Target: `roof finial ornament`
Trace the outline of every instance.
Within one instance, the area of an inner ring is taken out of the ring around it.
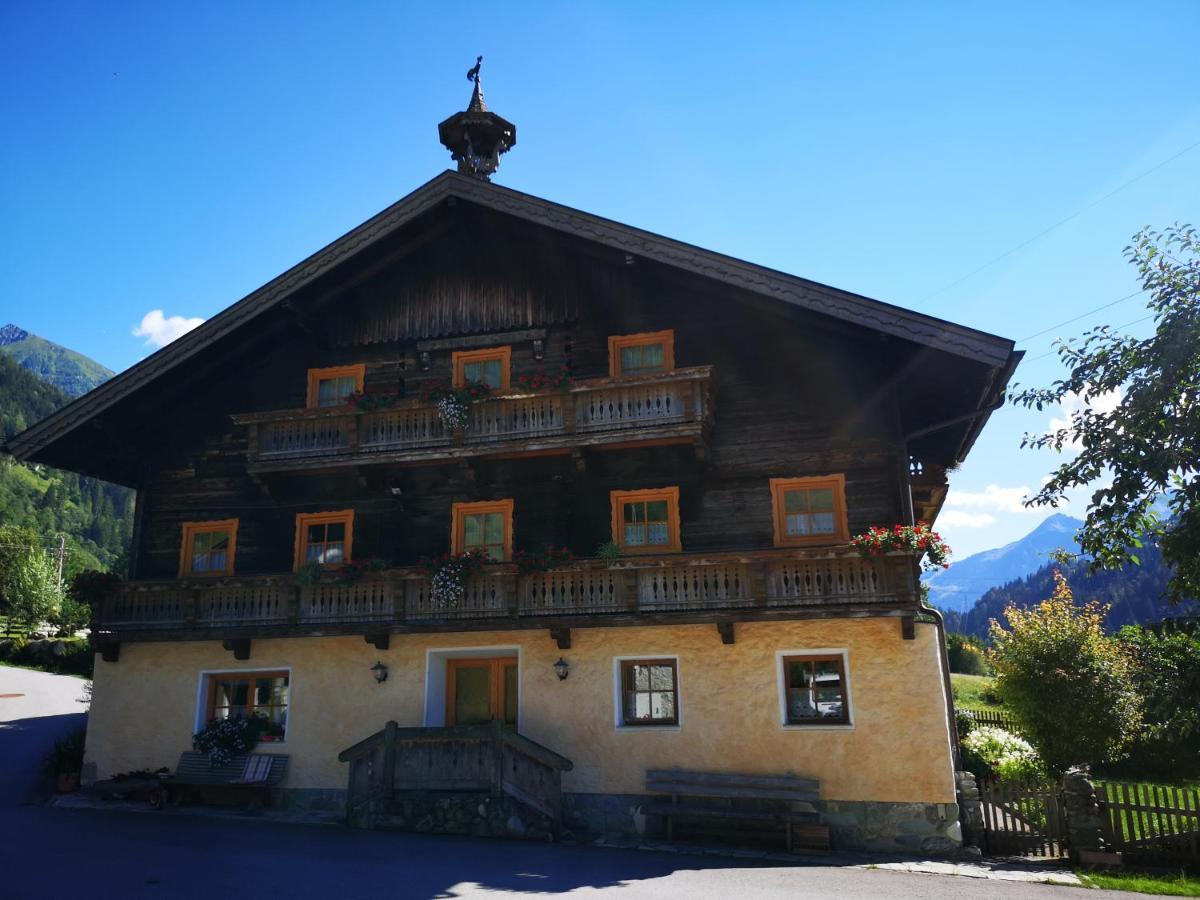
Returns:
[[[515,125],[488,110],[483,98],[480,75],[483,56],[479,55],[475,64],[467,73],[467,77],[474,85],[470,102],[466,111],[455,114],[439,125],[439,136],[442,144],[450,150],[453,158],[458,164],[458,172],[488,181],[498,167],[500,155],[516,144]]]

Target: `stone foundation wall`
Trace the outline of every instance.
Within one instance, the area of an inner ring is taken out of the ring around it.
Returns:
[[[955,855],[962,848],[962,835],[959,820],[959,806],[953,802],[932,804],[858,801],[821,801],[813,804],[830,830],[831,845],[834,850],[904,853],[919,853],[932,856]],[[563,797],[565,825],[577,833],[621,833],[659,837],[665,834],[663,817],[642,815],[638,808],[649,799],[647,795],[620,795],[565,793]]]

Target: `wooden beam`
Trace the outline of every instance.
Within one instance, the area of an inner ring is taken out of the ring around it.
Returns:
[[[723,644],[730,645],[735,644],[735,623],[731,621],[717,621],[716,627],[721,637]]]
[[[385,650],[389,649],[390,643],[390,633],[386,632],[368,632],[364,637],[365,642],[373,646],[379,650]]]
[[[440,339],[436,339],[417,341],[417,352],[479,348],[523,343],[546,338],[546,329],[528,329],[524,330]]]
[[[915,640],[915,617],[910,615],[908,616],[902,616],[900,620],[902,636],[903,640]]]
[[[562,650],[570,650],[572,645],[571,630],[568,626],[564,628],[550,628],[550,634],[551,638],[556,641],[558,648]]]
[[[234,654],[234,658],[238,660],[246,660],[250,658],[251,643],[251,639],[242,638],[236,639],[227,639],[222,641],[223,649],[230,651]]]

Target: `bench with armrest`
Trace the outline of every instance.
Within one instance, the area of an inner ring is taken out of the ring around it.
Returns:
[[[287,754],[270,754],[252,753],[235,756],[225,765],[213,765],[208,755],[202,752],[188,751],[182,753],[174,774],[163,783],[168,793],[176,798],[188,788],[211,788],[248,794],[251,805],[268,794],[269,789],[278,786],[286,775],[289,758]]]
[[[666,823],[668,840],[674,840],[675,818],[758,821],[778,823],[784,827],[788,851],[820,853],[829,851],[829,831],[813,803],[819,800],[819,780],[792,775],[765,775],[668,769],[646,771],[646,791],[671,796],[644,803],[640,809],[644,814],[664,816]]]

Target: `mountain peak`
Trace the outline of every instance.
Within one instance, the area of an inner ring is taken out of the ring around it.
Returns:
[[[29,333],[15,324],[10,323],[0,327],[0,346],[2,346],[23,341],[29,337]]]
[[[934,605],[944,609],[963,611],[969,608],[990,589],[1034,573],[1048,562],[1055,551],[1061,548],[1071,552],[1080,551],[1074,536],[1084,522],[1061,513],[1053,513],[1023,537],[1001,547],[980,552],[952,564],[950,568],[926,574],[923,579],[930,589],[930,598]]]
[[[18,365],[73,397],[86,393],[112,376],[113,372],[86,356],[33,334],[14,324],[10,323],[0,327],[0,352],[14,360]]]

